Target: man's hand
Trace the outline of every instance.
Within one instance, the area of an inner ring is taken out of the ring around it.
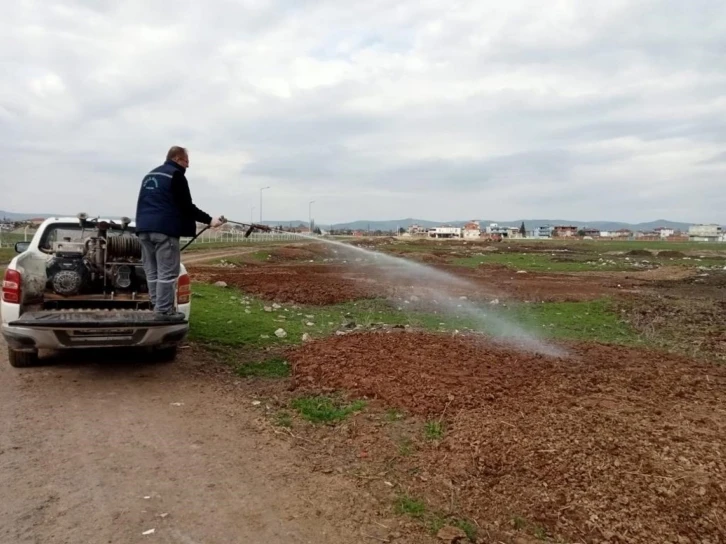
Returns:
[[[221,215],[220,217],[214,218],[210,224],[211,229],[212,228],[216,228],[220,226],[225,222],[223,217]]]

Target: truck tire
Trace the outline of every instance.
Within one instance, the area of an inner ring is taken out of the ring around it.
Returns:
[[[39,360],[37,352],[31,352],[15,351],[8,347],[8,359],[11,366],[17,368],[31,367],[37,364]]]

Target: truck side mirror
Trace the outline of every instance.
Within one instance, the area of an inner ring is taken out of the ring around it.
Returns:
[[[15,249],[16,253],[22,253],[26,251],[29,247],[30,246],[30,242],[24,241],[22,242],[17,242],[15,245]]]

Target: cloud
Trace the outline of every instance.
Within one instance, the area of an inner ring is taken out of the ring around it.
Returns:
[[[196,204],[210,212],[247,218],[264,185],[265,217],[283,220],[307,217],[307,202],[313,198],[320,223],[399,217],[568,217],[642,221],[664,216],[676,220],[726,223],[724,200],[719,184],[726,172],[723,150],[726,137],[726,68],[721,59],[726,43],[726,5],[715,0],[593,3],[564,0],[549,4],[528,0],[512,2],[375,1],[355,4],[328,1],[220,0],[207,4],[161,0],[123,2],[67,0],[50,4],[24,0],[6,6],[0,27],[0,208],[18,211],[58,210],[133,215],[138,186],[144,173],[159,163],[170,145],[188,145],[191,153],[190,183]]]

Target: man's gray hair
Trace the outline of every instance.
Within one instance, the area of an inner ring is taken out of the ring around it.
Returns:
[[[184,147],[178,146],[172,146],[167,153],[166,160],[174,160],[186,157],[188,155],[187,151]]]

